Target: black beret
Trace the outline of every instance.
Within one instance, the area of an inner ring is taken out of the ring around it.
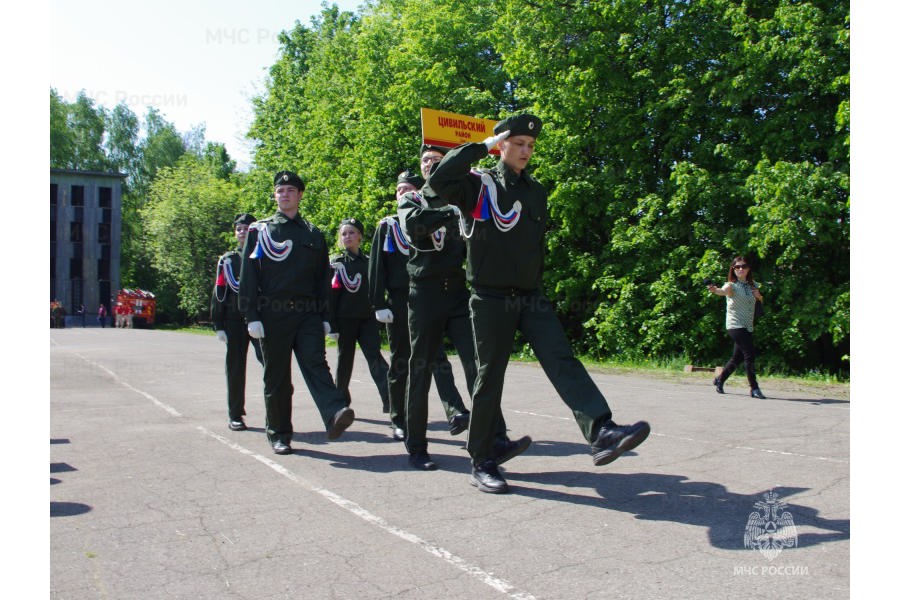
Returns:
[[[510,130],[510,136],[527,135],[537,138],[542,128],[542,121],[536,116],[525,113],[518,115],[507,117],[496,124],[493,129],[494,136],[506,130]]]
[[[399,174],[397,180],[397,184],[406,183],[412,184],[416,189],[420,189],[425,185],[425,180],[420,175],[414,174],[409,170],[406,170]]]
[[[450,148],[429,144],[422,144],[420,151],[420,157],[427,151],[434,151],[442,153],[440,154],[445,154],[449,152]]]
[[[243,213],[235,217],[234,222],[235,226],[242,224],[249,225],[257,221],[257,219],[251,214],[247,213]]]
[[[362,223],[358,219],[354,218],[349,218],[341,220],[340,226],[349,225],[355,227],[359,231],[361,235],[364,234],[364,229]]]
[[[305,190],[305,185],[301,178],[296,173],[289,171],[279,171],[274,178],[274,186],[277,187],[280,185],[290,185],[295,187],[302,191]]]

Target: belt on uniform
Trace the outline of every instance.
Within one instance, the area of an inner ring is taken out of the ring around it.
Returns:
[[[275,312],[319,312],[321,307],[318,299],[313,297],[299,297],[297,298],[264,298],[260,299],[259,306],[260,310],[267,310]]]
[[[411,288],[425,289],[447,291],[454,291],[465,288],[465,278],[453,277],[455,278],[439,278],[434,277],[423,279],[413,279],[409,282]]]
[[[508,297],[527,296],[532,295],[538,292],[538,290],[529,290],[511,287],[501,288],[474,287],[473,290],[478,296],[497,297]]]

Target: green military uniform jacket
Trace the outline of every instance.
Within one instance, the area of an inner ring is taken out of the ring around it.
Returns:
[[[243,258],[240,251],[228,251],[219,258],[217,266],[217,274],[210,305],[210,317],[215,331],[225,330],[225,321],[243,321],[243,317],[239,309],[238,294],[237,290],[240,278],[241,265]]]
[[[418,281],[455,279],[464,280],[465,274],[463,267],[466,257],[466,246],[460,235],[456,216],[449,204],[433,194],[414,192],[403,194],[398,204],[398,212],[402,228],[411,246],[407,268],[412,284]]]
[[[321,313],[324,319],[328,306],[330,271],[327,248],[322,232],[300,216],[291,219],[279,211],[271,217],[253,223],[248,232],[241,271],[241,283],[239,291],[240,306],[248,322],[261,320],[261,313],[267,310],[280,311],[300,310],[306,312]]]
[[[388,302],[398,291],[405,295],[409,285],[409,275],[407,269],[410,249],[409,244],[400,227],[397,214],[381,219],[376,229],[372,244],[372,253],[369,259],[369,269],[368,273],[369,287],[369,299],[376,310],[389,309],[392,305]]]
[[[329,320],[332,326],[337,327],[337,321],[343,318],[358,319],[374,318],[374,309],[369,298],[368,274],[369,258],[361,252],[355,255],[346,250],[341,254],[331,259],[332,274],[331,285],[331,296]]]
[[[472,236],[467,239],[469,249],[467,272],[468,279],[473,289],[499,292],[539,290],[541,286],[544,257],[544,241],[548,218],[546,189],[526,171],[518,175],[501,161],[485,174],[494,182],[496,190],[495,207],[490,208],[490,202],[483,194],[484,181],[479,173],[471,170],[471,165],[488,155],[484,143],[467,143],[449,151],[432,172],[423,190],[461,208]],[[497,223],[514,219],[513,215],[518,215],[514,225],[498,228]],[[480,209],[478,220],[471,215],[476,209]],[[487,212],[493,213],[485,219]]]

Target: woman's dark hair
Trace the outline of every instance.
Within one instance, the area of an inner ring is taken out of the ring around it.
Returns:
[[[743,256],[735,256],[731,262],[728,273],[727,280],[732,283],[738,281],[738,279],[734,271],[735,264],[743,263],[748,266],[746,277],[746,282],[755,287],[755,284],[752,274],[752,267],[749,261]]]

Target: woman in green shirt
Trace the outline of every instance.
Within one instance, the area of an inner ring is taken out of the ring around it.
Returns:
[[[737,256],[731,262],[728,274],[728,281],[722,288],[709,283],[708,288],[711,293],[726,297],[726,330],[734,342],[733,355],[725,366],[721,376],[714,379],[714,385],[717,393],[724,393],[724,383],[742,361],[744,363],[752,397],[762,399],[766,398],[759,389],[755,374],[755,351],[752,336],[756,302],[762,302],[763,298],[753,278],[749,262],[742,256]]]

